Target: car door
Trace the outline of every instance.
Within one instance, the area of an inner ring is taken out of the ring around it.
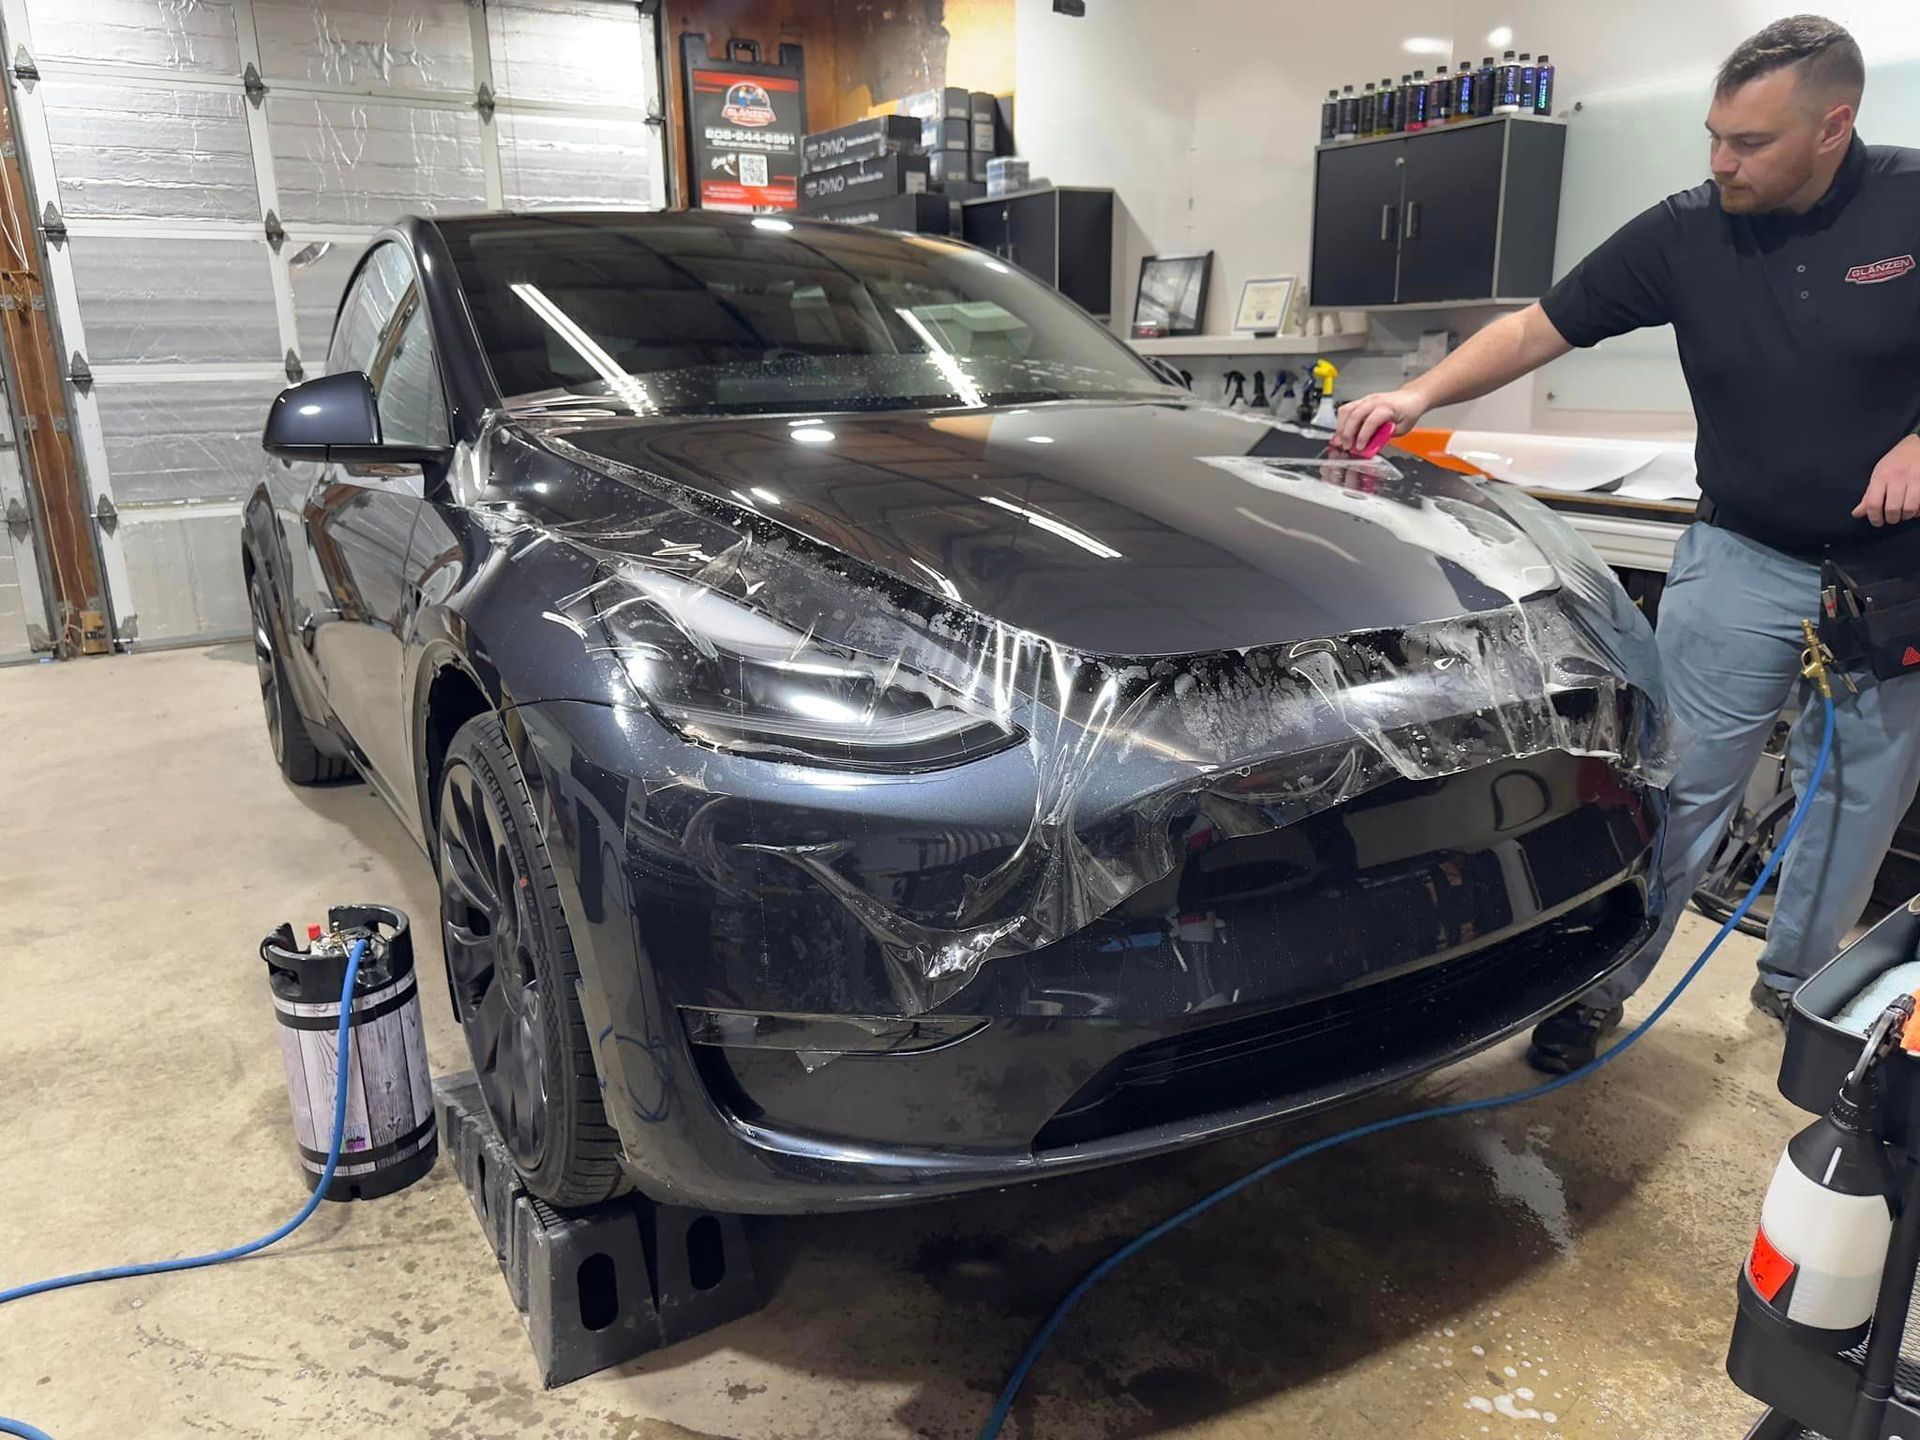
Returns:
[[[304,525],[315,588],[311,651],[332,711],[347,732],[364,767],[404,814],[414,805],[401,707],[402,628],[410,612],[405,558],[426,483],[419,466],[329,464],[318,467],[305,506]],[[399,244],[388,242],[369,254],[346,297],[329,354],[329,372],[360,370],[370,376],[376,396],[384,441],[444,446],[449,442],[446,409],[412,260]]]

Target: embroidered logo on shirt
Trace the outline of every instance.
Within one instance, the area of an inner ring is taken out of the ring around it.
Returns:
[[[1913,255],[1908,254],[1850,268],[1845,277],[1848,283],[1863,284],[1875,284],[1895,279],[1916,269],[1916,261]]]

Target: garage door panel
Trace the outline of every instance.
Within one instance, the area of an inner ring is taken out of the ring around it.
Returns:
[[[340,299],[366,244],[348,241],[321,241],[302,246],[290,255],[289,263],[300,353],[311,374],[318,374],[326,355]]]
[[[213,516],[128,514],[121,526],[138,620],[138,638],[144,644],[243,634],[250,625],[240,554],[242,517],[230,510]]]
[[[267,102],[271,146],[284,221],[383,225],[405,212],[441,213],[483,209],[486,197],[479,118],[473,111],[409,106],[388,102],[316,100],[270,96]]]
[[[588,0],[546,0],[542,3],[488,0],[487,15],[495,92],[504,99],[563,101],[586,105],[642,105],[650,63],[643,30],[635,6],[598,3]]]
[[[476,86],[467,0],[252,0],[264,76],[359,88],[371,86],[445,90],[471,94]]]
[[[91,362],[226,363],[274,360],[280,351],[268,251],[264,239],[170,239],[83,235],[69,241]]]
[[[171,89],[161,85],[45,80],[45,112],[63,214],[72,217],[121,217],[261,220],[261,215],[241,94]]]
[[[33,40],[32,51],[43,69],[62,60],[145,65],[231,78],[242,71],[233,0],[193,0],[158,3],[154,0],[29,0],[26,6]]]
[[[622,121],[544,113],[501,112],[497,115],[505,205],[511,208],[587,206],[645,206],[659,204],[658,177],[650,172],[654,141],[650,127],[643,121]]]
[[[241,498],[250,492],[262,477],[267,461],[259,445],[267,409],[285,383],[265,376],[258,380],[139,381],[97,385],[95,391],[107,458],[117,499],[120,503],[195,498]]]

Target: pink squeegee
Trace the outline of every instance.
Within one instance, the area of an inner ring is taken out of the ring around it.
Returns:
[[[1395,426],[1389,421],[1382,424],[1365,444],[1353,452],[1359,459],[1372,459],[1380,452],[1395,434]]]

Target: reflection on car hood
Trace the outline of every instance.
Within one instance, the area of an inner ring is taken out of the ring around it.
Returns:
[[[1554,587],[1556,572],[1537,546],[1473,480],[1405,455],[1368,462],[1328,459],[1323,435],[1280,425],[1264,412],[1230,412],[1193,403],[1073,402],[994,411],[664,421],[518,417],[522,429],[575,458],[649,475],[744,508],[920,588],[1004,623],[1090,653],[1144,656],[1238,649],[1308,636],[1385,629],[1494,610]]]

